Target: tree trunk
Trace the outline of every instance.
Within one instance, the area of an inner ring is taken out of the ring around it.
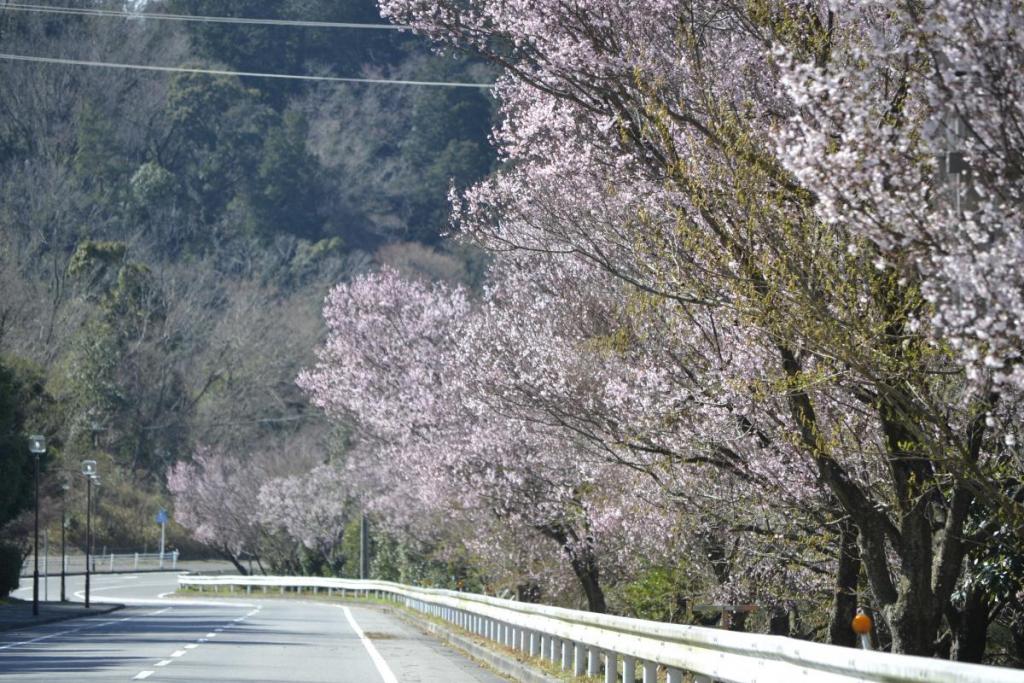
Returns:
[[[592,546],[588,540],[580,541],[574,530],[552,525],[539,528],[540,532],[557,542],[566,554],[569,559],[571,567],[583,590],[587,600],[589,611],[601,613],[607,612],[604,594],[599,582],[599,572]]]
[[[941,624],[942,605],[937,604],[931,583],[933,555],[931,528],[924,510],[925,502],[919,501],[905,513],[901,527],[902,544],[898,550],[900,557],[898,568],[899,574],[897,583],[899,587],[897,600],[883,609],[893,637],[892,652],[930,657],[934,655]]]
[[[240,575],[246,576],[250,574],[235,555],[235,554],[225,548],[221,548],[219,551],[221,555],[230,561],[237,569]]]
[[[588,610],[592,612],[603,613],[607,612],[605,597],[599,582],[599,573],[592,549],[588,546],[581,552],[570,552],[570,563],[584,591],[588,605]]]
[[[973,587],[968,589],[963,607],[953,620],[952,629],[952,644],[950,654],[950,659],[957,661],[980,663],[984,655],[987,639],[988,626],[990,622],[989,613],[991,607],[989,598],[984,592]]]
[[[836,578],[829,628],[829,643],[836,645],[855,647],[857,643],[856,635],[852,629],[851,623],[857,609],[857,592],[860,564],[860,555],[858,543],[858,529],[849,518],[841,520],[839,527],[840,531]]]

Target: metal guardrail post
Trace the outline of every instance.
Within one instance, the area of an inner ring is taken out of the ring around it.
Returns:
[[[585,649],[583,644],[578,642],[573,642],[573,672],[575,676],[582,676],[585,671]]]
[[[629,656],[623,656],[623,681],[626,683],[634,683],[635,679],[635,675],[636,658]]]
[[[605,683],[617,683],[618,678],[617,673],[618,665],[617,658],[617,654],[612,652],[605,652]]]

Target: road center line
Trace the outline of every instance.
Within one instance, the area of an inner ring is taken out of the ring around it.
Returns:
[[[171,660],[167,659],[158,662],[153,666],[159,667],[168,666],[171,662]]]
[[[175,658],[181,657],[182,656],[186,654],[186,650],[177,650],[171,654],[170,657]]]
[[[147,678],[152,675],[155,671],[150,670],[146,671],[143,671],[136,675],[132,680],[143,680]]]
[[[350,610],[347,606],[339,606],[343,611],[353,631],[357,634],[382,678],[385,683],[398,683],[397,679],[385,661],[379,653],[373,644],[366,636],[355,620]]]

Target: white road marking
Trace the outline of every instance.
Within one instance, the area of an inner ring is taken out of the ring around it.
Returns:
[[[171,660],[167,659],[163,660],[159,661],[153,666],[160,667],[166,666],[171,663]]]
[[[187,644],[183,647],[187,650],[189,650],[194,649],[198,647],[198,644],[194,643],[189,643],[191,644]]]
[[[33,639],[22,641],[0,646],[0,650],[4,650],[23,645],[26,645],[74,632],[83,629],[71,629],[38,637]]]
[[[175,658],[181,657],[182,656],[186,654],[186,650],[177,650],[171,654],[170,657]]]
[[[143,680],[147,678],[152,675],[155,671],[150,670],[146,671],[143,671],[136,675],[132,680]]]
[[[111,620],[107,619],[97,623],[92,623],[75,628],[69,629],[22,641],[0,645],[0,650],[5,650],[46,640],[71,633],[102,627],[117,623],[132,620],[131,616],[117,620]]]
[[[217,634],[215,633],[207,633],[206,636],[206,638],[212,638],[216,637]]]
[[[173,609],[172,607],[169,607],[149,613],[150,616],[153,616],[162,614],[167,612]]]
[[[215,632],[223,632],[224,628],[222,627],[221,628],[217,628],[216,627]]]
[[[382,678],[385,683],[398,683],[397,679],[385,661],[379,653],[373,644],[365,635],[355,620],[350,610],[347,606],[339,606],[345,614],[350,625],[361,641]]]

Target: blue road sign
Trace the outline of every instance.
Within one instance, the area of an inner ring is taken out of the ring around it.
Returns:
[[[169,519],[166,509],[160,509],[155,518],[157,524],[162,525],[167,523]]]

